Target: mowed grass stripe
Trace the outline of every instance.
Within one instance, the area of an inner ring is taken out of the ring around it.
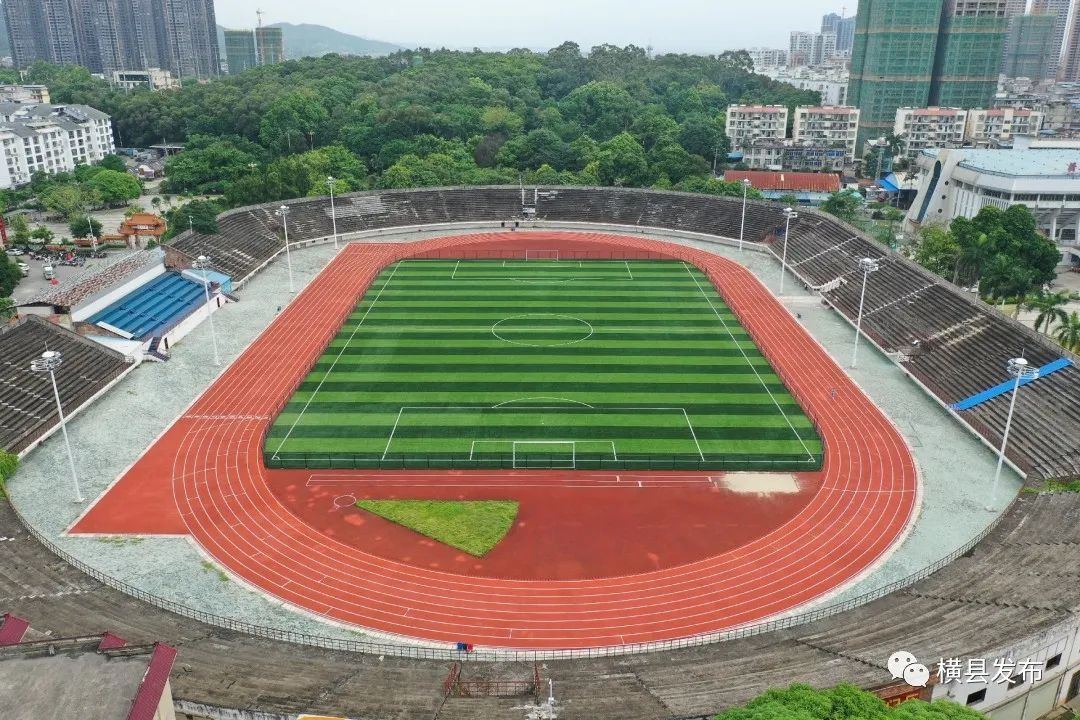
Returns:
[[[503,267],[502,261],[405,261],[384,271],[344,324],[323,357],[273,425],[269,437],[285,437],[281,453],[323,452],[331,466],[335,452],[386,454],[448,454],[458,458],[466,440],[513,441],[520,433],[546,440],[572,429],[585,442],[613,442],[626,453],[721,454],[746,458],[748,468],[779,461],[805,470],[798,456],[804,446],[820,453],[816,432],[719,296],[704,298],[698,284],[707,280],[676,262],[635,262],[577,263]],[[615,404],[627,412],[589,417],[561,411],[550,417],[535,409],[510,416],[411,412],[402,424],[403,406],[497,405],[530,397],[557,403]],[[676,417],[636,412],[635,407],[680,407]],[[494,324],[508,340],[525,345],[510,345],[491,331]],[[687,417],[701,432],[695,443]]]

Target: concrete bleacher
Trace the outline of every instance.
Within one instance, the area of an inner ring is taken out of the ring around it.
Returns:
[[[1006,361],[1021,354],[1038,366],[1053,362],[1065,354],[1048,341],[832,217],[804,208],[792,226],[786,249],[789,266],[811,287],[828,287],[823,293],[837,310],[852,320],[857,316],[863,277],[855,265],[863,256],[882,260],[882,270],[871,275],[867,284],[863,328],[867,336],[887,352],[896,353],[907,370],[948,406],[1007,381]],[[667,229],[737,238],[742,225],[742,199],[665,191],[619,188],[543,187],[525,191],[526,202],[535,204],[537,220]],[[468,222],[505,222],[521,216],[522,195],[519,187],[476,187],[362,192],[337,198],[338,234],[429,224]],[[1035,479],[1080,476],[1080,411],[1062,399],[1080,390],[1080,368],[1073,366],[1025,387],[1042,402],[1020,402],[1009,458]],[[172,242],[173,248],[191,256],[210,255],[219,269],[242,282],[284,248],[283,230],[276,203],[228,211],[219,218],[219,235],[184,234]],[[289,202],[289,241],[299,243],[330,236],[333,230],[328,198],[307,198]],[[767,242],[779,257],[783,241],[783,208],[775,203],[751,201],[746,205],[745,241]],[[991,444],[1000,443],[1003,397],[963,411],[959,416]]]
[[[179,320],[185,317],[203,302],[205,292],[203,286],[176,273],[165,273],[88,319],[88,322],[120,331],[135,339],[143,339],[161,334]]]
[[[30,371],[30,363],[48,349],[63,353],[63,363],[55,375],[64,413],[70,415],[130,368],[123,355],[35,316],[26,316],[14,325],[0,328],[0,448],[18,454],[33,445],[58,422],[55,403],[48,376]]]
[[[823,687],[846,681],[869,687],[886,681],[885,659],[900,646],[920,657],[936,657],[943,647],[960,657],[982,657],[1053,628],[1080,609],[1080,583],[1075,582],[1080,550],[1080,494],[1023,496],[995,531],[970,553],[905,590],[833,617],[790,629],[714,645],[640,655],[544,662],[541,675],[554,681],[560,719],[621,717],[627,720],[704,716],[743,702],[769,688],[801,682]],[[172,679],[174,695],[184,708],[223,708],[284,715],[315,711],[357,717],[431,718],[440,704],[449,662],[354,654],[268,640],[218,628],[160,610],[98,583],[55,557],[28,534],[5,501],[0,505],[0,578],[0,612],[33,619],[33,629],[57,637],[83,637],[112,631],[135,644],[160,640],[180,648]],[[523,717],[507,714],[508,700],[491,698],[448,702],[446,717]],[[465,663],[464,672],[479,676],[483,663]]]
[[[845,282],[823,294],[832,305],[852,321],[857,317],[863,278],[856,264],[861,257],[881,259],[881,269],[868,277],[863,319],[863,332],[887,352],[897,353],[904,367],[947,406],[991,389],[1009,379],[1006,369],[1008,359],[1024,356],[1037,368],[1057,361],[1069,354],[1053,343],[895,253],[889,251],[840,222],[816,212],[801,211],[788,239],[788,257],[791,268],[811,286],[822,286],[841,277]],[[1026,386],[1020,396],[1008,453],[1011,460],[1034,479],[1080,476],[1080,412],[1070,398],[1080,397],[1080,370],[1074,364]],[[1011,392],[960,412],[958,416],[993,445],[1000,445]],[[773,253],[780,255],[782,240],[771,240]],[[1024,400],[1027,393],[1039,401]]]

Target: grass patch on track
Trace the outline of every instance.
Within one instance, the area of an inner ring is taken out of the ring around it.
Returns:
[[[446,501],[424,500],[361,500],[356,502],[357,507],[437,541],[463,551],[476,557],[482,557],[498,544],[510,530],[517,515],[520,504],[514,501]]]

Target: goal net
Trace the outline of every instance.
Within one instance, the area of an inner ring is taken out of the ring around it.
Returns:
[[[559,261],[559,250],[526,250],[525,252],[525,259],[528,261],[540,260],[549,261]]]
[[[512,441],[513,469],[576,469],[576,441]]]

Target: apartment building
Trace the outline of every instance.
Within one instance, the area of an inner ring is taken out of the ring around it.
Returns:
[[[730,105],[728,109],[726,121],[726,133],[730,140],[733,148],[741,148],[756,139],[784,139],[787,135],[788,109],[784,105]]]
[[[893,134],[903,138],[903,156],[910,159],[916,157],[924,148],[935,148],[959,147],[963,144],[967,127],[968,111],[963,109],[946,107],[927,107],[921,108],[903,107],[896,111]]]
[[[827,106],[811,107],[804,106],[796,108],[794,117],[793,138],[799,144],[829,147],[843,147],[849,160],[853,161],[855,157],[860,111],[856,108],[844,106]]]
[[[965,140],[976,145],[1007,144],[1017,135],[1036,135],[1041,130],[1044,118],[1043,113],[1024,108],[993,108],[991,109],[974,109],[969,111],[965,136]]]
[[[28,183],[35,172],[51,174],[72,171],[76,165],[97,163],[115,150],[110,116],[84,105],[26,105],[0,102],[0,189],[7,189]]]

